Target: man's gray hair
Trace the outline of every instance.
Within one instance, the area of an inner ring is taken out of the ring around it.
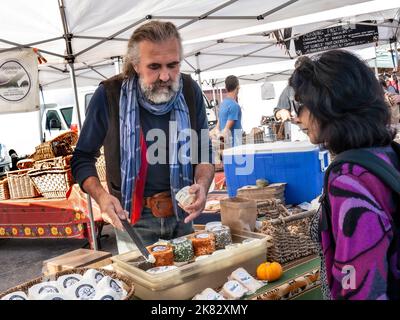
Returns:
[[[142,25],[134,31],[128,43],[128,48],[124,64],[123,73],[125,77],[130,77],[136,74],[132,64],[138,64],[140,60],[139,49],[139,43],[146,40],[151,42],[158,43],[174,38],[178,40],[180,52],[180,61],[183,57],[183,52],[180,34],[174,24],[170,22],[163,22],[154,20],[149,22]]]

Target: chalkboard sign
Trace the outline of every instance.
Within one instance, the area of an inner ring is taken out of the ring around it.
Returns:
[[[377,26],[370,26],[357,24],[344,27],[343,26],[333,27],[312,32],[301,36],[294,40],[296,53],[299,55],[304,54],[309,54],[328,50],[360,45],[378,41],[379,34]]]

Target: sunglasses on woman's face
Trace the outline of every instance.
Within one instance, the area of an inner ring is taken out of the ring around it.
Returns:
[[[297,116],[299,116],[304,106],[304,104],[300,102],[298,102],[294,104],[294,110]]]

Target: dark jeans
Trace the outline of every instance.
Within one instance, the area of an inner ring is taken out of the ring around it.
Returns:
[[[133,226],[142,239],[145,246],[151,245],[158,241],[159,239],[168,240],[180,237],[194,232],[192,223],[185,224],[183,220],[178,222],[176,217],[174,216],[166,218],[158,218],[153,215],[150,209],[144,207],[141,217],[137,223]],[[136,249],[135,245],[126,232],[115,229],[119,254]]]

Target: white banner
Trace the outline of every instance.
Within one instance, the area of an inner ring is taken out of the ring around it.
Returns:
[[[18,49],[11,51],[0,53],[0,114],[23,112],[27,112],[39,110],[39,95],[38,66],[37,57],[31,48],[25,49]]]

